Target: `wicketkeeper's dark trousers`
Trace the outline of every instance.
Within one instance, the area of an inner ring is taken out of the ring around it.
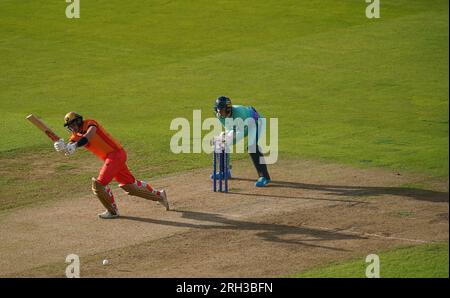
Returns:
[[[259,146],[255,146],[256,148],[256,152],[254,153],[249,153],[253,163],[258,173],[259,178],[260,177],[264,177],[268,179],[270,179],[270,178],[266,164],[260,162],[260,157],[263,157],[263,155],[260,150]]]

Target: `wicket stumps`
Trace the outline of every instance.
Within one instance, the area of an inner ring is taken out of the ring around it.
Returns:
[[[213,148],[213,187],[213,191],[217,193],[217,187],[219,192],[228,192],[228,183],[229,161],[229,153],[225,152],[225,146],[220,143],[214,143]],[[217,171],[217,162],[219,165],[219,171]],[[218,183],[218,188],[217,186]]]

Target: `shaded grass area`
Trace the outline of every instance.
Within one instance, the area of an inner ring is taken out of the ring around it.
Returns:
[[[388,251],[377,253],[380,258],[380,277],[385,278],[449,278],[449,243],[440,243],[426,244],[412,247],[400,248]],[[292,277],[311,278],[366,278],[365,274],[368,263],[365,263],[365,257],[358,260],[349,261],[331,264],[324,267],[316,268],[292,276]]]

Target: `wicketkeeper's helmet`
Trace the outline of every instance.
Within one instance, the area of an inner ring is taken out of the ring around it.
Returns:
[[[220,117],[220,110],[226,108],[226,112],[228,116],[231,115],[232,108],[231,99],[225,96],[219,96],[215,101],[214,110],[217,116]]]

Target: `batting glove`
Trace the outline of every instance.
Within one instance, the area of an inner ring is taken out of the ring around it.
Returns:
[[[66,146],[65,151],[65,155],[67,156],[72,155],[75,151],[77,147],[77,143],[73,142],[75,143],[68,143]]]
[[[64,151],[66,146],[65,147],[64,140],[62,139],[60,139],[54,143],[54,147],[57,152],[59,152]]]

